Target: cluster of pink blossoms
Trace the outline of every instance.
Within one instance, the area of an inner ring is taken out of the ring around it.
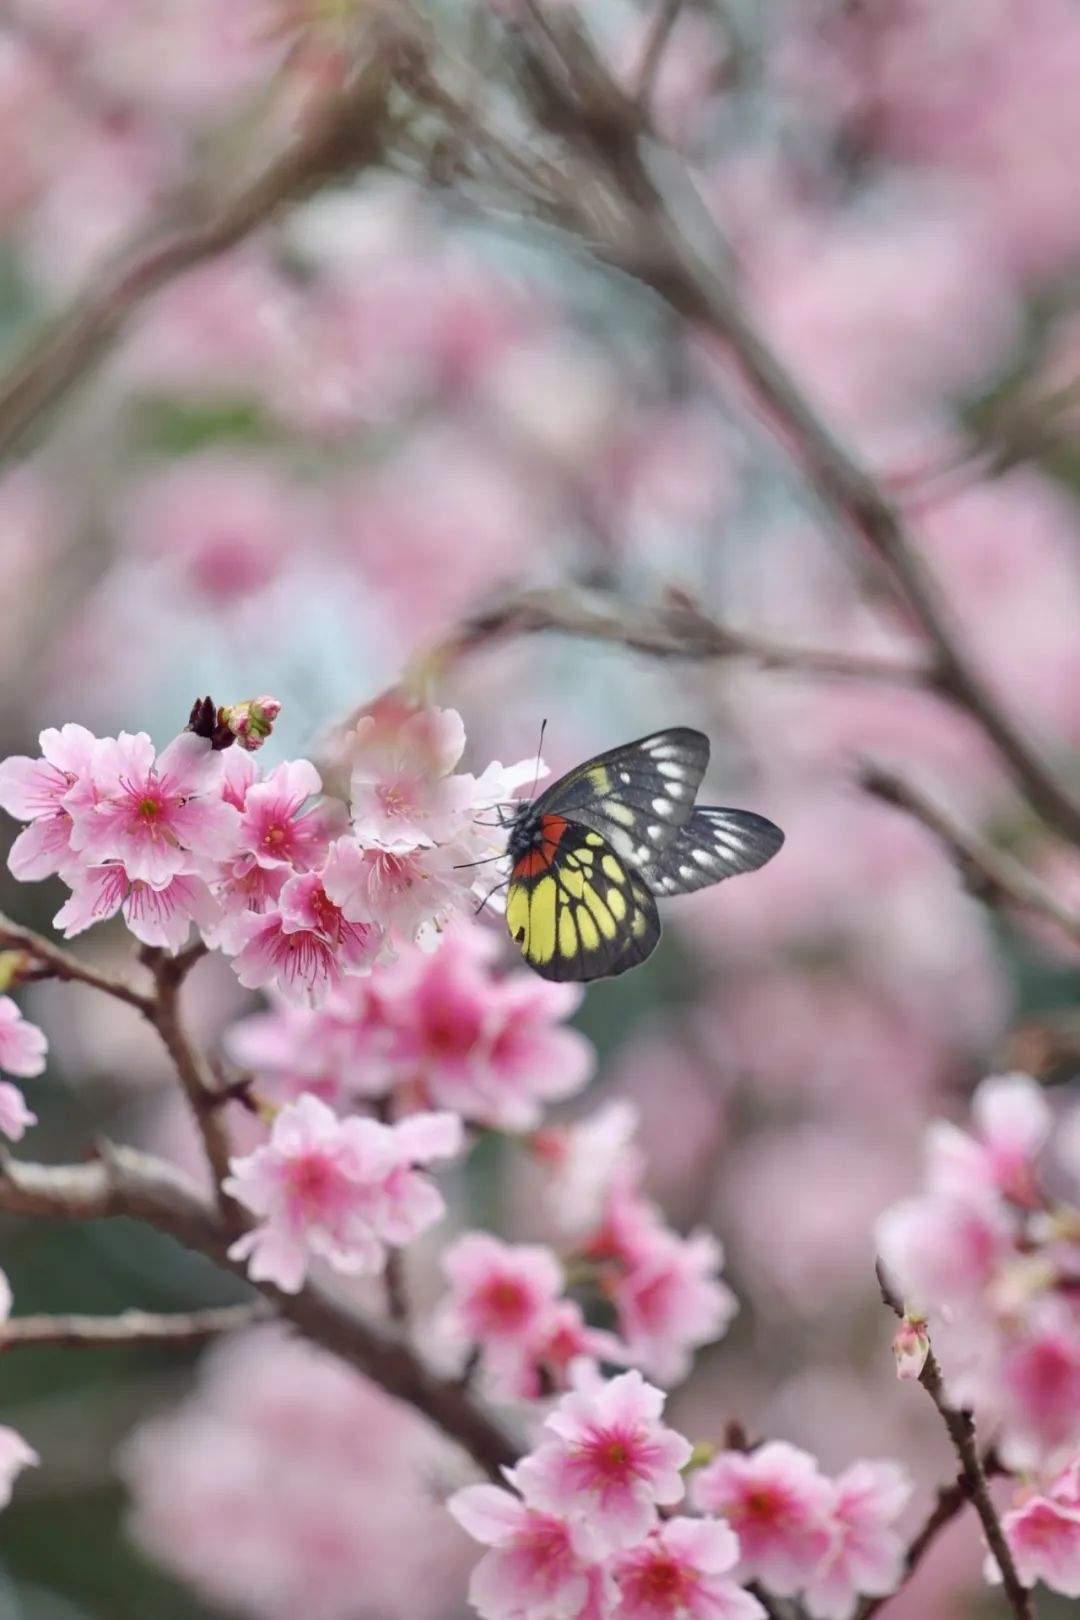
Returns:
[[[917,1376],[931,1340],[955,1403],[974,1409],[983,1436],[991,1438],[1004,1464],[1023,1479],[1016,1505],[1003,1519],[1021,1578],[1045,1583],[1073,1597],[1080,1591],[1080,1110],[1056,1120],[1048,1098],[1032,1078],[1016,1074],[985,1080],[974,1094],[972,1134],[941,1120],[927,1132],[925,1184],[919,1195],[887,1210],[878,1224],[878,1245],[889,1276],[902,1294],[907,1313],[896,1343],[900,1375]]]
[[[184,731],[159,756],[145,732],[100,739],[75,724],[41,733],[42,758],[12,757],[0,764],[0,807],[29,824],[14,842],[9,863],[15,877],[28,881],[58,873],[72,893],[55,920],[68,938],[119,912],[140,942],[177,951],[195,926],[209,944],[231,957],[240,982],[250,988],[274,985],[286,999],[317,1006],[346,979],[393,955],[399,941],[435,943],[440,929],[470,898],[475,875],[465,864],[492,852],[490,836],[476,820],[533,772],[531,763],[508,771],[495,764],[480,778],[452,771],[464,745],[464,731],[454,711],[395,709],[391,717],[363,716],[347,740],[353,806],[323,795],[320,774],[306,759],[282,764],[263,777],[250,751],[264,738],[266,726],[252,731],[248,704],[226,711],[244,748],[225,751],[210,737]],[[273,700],[260,700],[260,711],[277,711]]]
[[[632,1141],[637,1115],[631,1104],[616,1101],[571,1127],[548,1127],[531,1138],[535,1151],[550,1168],[548,1200],[565,1237],[561,1255],[546,1245],[508,1244],[486,1233],[466,1233],[447,1249],[442,1264],[450,1289],[434,1320],[433,1336],[436,1353],[457,1367],[476,1357],[495,1399],[535,1399],[565,1387],[580,1357],[617,1366],[635,1365],[662,1386],[674,1386],[689,1373],[693,1351],[723,1335],[738,1306],[734,1296],[719,1275],[723,1252],[712,1234],[700,1230],[684,1237],[672,1230],[640,1189],[643,1159]],[[602,1303],[614,1318],[614,1332],[588,1326],[580,1301],[565,1294],[570,1277],[586,1303]]]
[[[556,1613],[568,1620],[753,1620],[767,1611],[740,1583],[758,1579],[777,1594],[801,1591],[814,1620],[850,1620],[860,1596],[893,1591],[902,1573],[902,1544],[894,1524],[907,1499],[908,1483],[893,1463],[857,1463],[835,1482],[819,1474],[812,1458],[785,1444],[770,1444],[753,1453],[722,1453],[690,1480],[690,1505],[699,1516],[669,1514],[686,1496],[692,1443],[662,1422],[664,1395],[632,1370],[604,1384],[581,1375],[547,1418],[539,1443],[507,1476],[511,1491],[488,1485],[467,1486],[450,1500],[450,1510],[470,1535],[490,1548],[473,1573],[469,1598],[483,1620],[545,1620]]]

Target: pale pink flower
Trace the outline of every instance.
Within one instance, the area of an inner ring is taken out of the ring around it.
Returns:
[[[582,1089],[594,1072],[596,1057],[592,1043],[579,1032],[562,1024],[580,1005],[584,995],[579,985],[548,982],[528,970],[508,974],[498,982],[495,1003],[496,1021],[493,1029],[487,1076],[482,1076],[470,1099],[462,1098],[463,1110],[493,1125],[515,1130],[530,1128],[539,1122],[541,1104],[570,1096]],[[458,1106],[445,1091],[437,1099],[445,1106]]]
[[[812,1456],[784,1442],[774,1441],[749,1454],[731,1451],[720,1454],[694,1477],[690,1496],[696,1508],[725,1518],[738,1536],[740,1553],[738,1571],[740,1579],[759,1578],[771,1591],[790,1596],[810,1581],[833,1544],[830,1516],[833,1504],[833,1489]]]
[[[96,739],[84,726],[68,724],[58,730],[49,727],[39,735],[42,758],[35,760],[25,756],[12,756],[0,762],[0,807],[17,819],[31,823],[15,839],[8,858],[9,869],[19,881],[34,881],[64,870],[73,860],[71,841],[72,819],[69,805],[78,784],[89,784],[91,759]]]
[[[835,1480],[831,1519],[834,1541],[827,1554],[807,1584],[804,1602],[816,1620],[853,1620],[859,1596],[883,1596],[896,1590],[903,1576],[904,1543],[895,1525],[911,1494],[911,1483],[904,1470],[893,1462],[858,1461]]]
[[[140,879],[132,879],[122,861],[114,861],[70,873],[71,894],[54,919],[54,925],[63,930],[65,937],[70,939],[94,924],[109,918],[121,910],[128,930],[144,944],[177,951],[185,944],[193,921],[200,929],[212,930],[221,913],[205,881],[192,874],[176,875],[163,884],[152,885]]]
[[[1010,1465],[1025,1466],[1059,1454],[1062,1448],[1080,1446],[1080,1313],[1074,1303],[1056,1294],[1038,1294],[1022,1313],[1020,1327],[1006,1333],[995,1378],[994,1398],[1005,1420],[1006,1430],[1001,1448]]]
[[[1049,1588],[1069,1597],[1080,1598],[1080,1492],[1059,1490],[1052,1485],[1045,1494],[1033,1493],[1017,1507],[1002,1515],[1002,1525],[1022,1583],[1031,1587],[1041,1579]],[[988,1573],[999,1579],[996,1563],[988,1558]]]
[[[720,1245],[708,1232],[698,1231],[685,1238],[668,1231],[658,1233],[647,1249],[609,1289],[617,1313],[619,1333],[625,1341],[629,1359],[665,1388],[681,1382],[690,1372],[694,1350],[721,1337],[738,1309],[734,1294],[718,1276],[723,1257]]]
[[[27,1127],[37,1122],[37,1116],[28,1108],[22,1093],[18,1087],[6,1081],[0,1081],[0,1132],[13,1141],[21,1140]]]
[[[897,1377],[902,1380],[917,1379],[921,1374],[930,1350],[926,1319],[907,1311],[893,1339],[892,1346],[897,1368]]]
[[[573,1387],[573,1380],[582,1365],[603,1361],[614,1366],[624,1366],[630,1361],[626,1348],[613,1333],[588,1325],[580,1305],[574,1300],[560,1299],[543,1315],[530,1345],[527,1363],[522,1364],[522,1380],[514,1394],[526,1399],[536,1399],[553,1390],[563,1392]]]
[[[322,784],[318,771],[308,760],[297,760],[277,766],[264,781],[250,784],[244,796],[240,838],[241,847],[252,854],[261,867],[287,865],[302,873],[321,867],[332,841],[344,831],[347,820],[344,807],[338,801],[328,799],[304,809],[308,800],[321,793]]]
[[[48,1042],[43,1032],[35,1025],[27,1021],[14,1001],[8,995],[0,995],[0,1069],[23,1078],[32,1078],[43,1073]]]
[[[590,1114],[568,1126],[547,1126],[536,1132],[529,1143],[534,1154],[552,1170],[544,1196],[559,1227],[567,1236],[580,1237],[599,1226],[616,1172],[639,1176],[643,1168],[643,1155],[632,1143],[640,1121],[637,1107],[622,1097],[607,1101]]]
[[[619,1554],[612,1565],[620,1596],[616,1620],[756,1620],[767,1613],[759,1601],[736,1584],[730,1574],[739,1560],[739,1543],[728,1525],[715,1520],[675,1517],[665,1521],[639,1545]]]
[[[364,849],[351,838],[340,838],[332,846],[322,873],[327,894],[350,920],[377,923],[405,938],[431,947],[437,940],[438,932],[467,899],[472,889],[455,874],[452,855],[443,849],[415,846],[392,851],[380,848]]]
[[[157,758],[149,735],[121,733],[118,739],[101,739],[94,748],[92,774],[97,802],[76,809],[71,846],[88,865],[121,859],[130,877],[160,886],[176,875],[231,856],[236,849],[240,815],[221,798],[222,755],[212,750],[209,741],[183,732]]]
[[[385,1262],[386,1243],[408,1243],[442,1214],[445,1205],[433,1184],[413,1167],[460,1152],[462,1137],[460,1121],[449,1115],[417,1115],[393,1127],[359,1117],[341,1120],[319,1099],[306,1094],[276,1115],[269,1141],[246,1157],[234,1159],[225,1189],[260,1220],[230,1248],[231,1258],[249,1260],[249,1273],[255,1280],[270,1280],[286,1292],[298,1292],[313,1260],[326,1260],[334,1270],[351,1275],[378,1272]]]
[[[563,1269],[553,1251],[538,1245],[510,1245],[481,1231],[462,1234],[446,1251],[441,1265],[451,1291],[439,1309],[434,1326],[437,1341],[463,1366],[471,1350],[479,1350],[498,1390],[519,1382],[539,1328],[564,1289]]]
[[[15,1480],[24,1467],[38,1465],[40,1461],[38,1454],[15,1430],[5,1425],[0,1425],[0,1509],[7,1506],[10,1501]]]
[[[1015,1229],[1010,1217],[995,1195],[985,1193],[963,1196],[926,1195],[905,1200],[889,1207],[878,1219],[875,1229],[878,1250],[889,1272],[899,1286],[904,1302],[921,1310],[973,1304],[982,1294],[999,1265],[1010,1252]]]
[[[665,1396],[633,1369],[606,1382],[581,1377],[572,1393],[563,1395],[543,1426],[550,1435],[516,1469],[516,1481],[529,1505],[568,1518],[600,1558],[638,1543],[658,1522],[658,1508],[680,1502],[686,1490],[680,1472],[693,1453],[690,1442],[661,1422]]]
[[[932,1190],[964,1192],[970,1187],[995,1190],[1015,1203],[1029,1207],[1039,1202],[1037,1160],[1053,1126],[1053,1114],[1039,1084],[1027,1074],[1013,1074],[988,1078],[980,1083],[972,1100],[972,1114],[977,1133],[974,1137],[945,1121],[934,1122],[928,1129],[926,1140],[928,1184]]]
[[[351,765],[351,809],[354,831],[360,843],[391,849],[447,842],[468,799],[461,789],[463,779],[451,775],[465,747],[465,729],[460,715],[454,709],[417,708],[394,727],[387,727],[374,715],[362,715],[348,736],[348,752]]]
[[[213,881],[214,895],[220,909],[220,923],[205,932],[206,941],[213,949],[220,949],[230,956],[239,952],[256,930],[247,920],[249,916],[262,916],[278,912],[281,893],[291,874],[291,868],[285,865],[273,867],[260,866],[253,855],[248,853],[221,864]]]
[[[471,1485],[459,1491],[446,1503],[451,1514],[468,1534],[490,1549],[475,1568],[469,1586],[469,1601],[483,1620],[581,1620],[610,1613],[611,1576],[598,1568],[571,1524],[558,1515],[534,1509],[509,1492],[492,1485]],[[508,1479],[516,1485],[516,1474],[509,1470]]]
[[[234,968],[241,983],[250,989],[273,984],[289,999],[315,1007],[332,991],[340,986],[344,974],[366,972],[386,955],[385,931],[374,923],[349,921],[327,895],[320,873],[298,873],[283,885],[275,909],[264,913],[233,916],[223,937],[224,948],[234,955]]]

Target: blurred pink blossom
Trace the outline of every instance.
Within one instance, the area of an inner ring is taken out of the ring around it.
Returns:
[[[617,1613],[621,1620],[762,1620],[767,1612],[755,1596],[741,1589],[730,1576],[739,1560],[739,1544],[728,1525],[718,1521],[675,1516],[668,1519],[641,1544],[618,1555],[613,1566],[620,1597]]]
[[[903,1469],[893,1462],[860,1461],[850,1466],[835,1482],[831,1513],[834,1543],[806,1588],[806,1606],[815,1620],[851,1620],[856,1613],[858,1597],[886,1595],[897,1589],[903,1575],[904,1543],[895,1525],[911,1493],[911,1483]]]
[[[447,1504],[453,1517],[471,1537],[491,1549],[475,1567],[469,1583],[469,1601],[483,1620],[536,1620],[557,1615],[568,1620],[600,1620],[611,1611],[612,1580],[589,1557],[572,1525],[558,1515],[531,1508],[510,1492],[491,1485],[473,1485],[458,1491]],[[515,1474],[509,1473],[510,1483],[516,1484]]]
[[[33,1078],[44,1072],[47,1047],[46,1035],[35,1025],[27,1021],[14,1001],[8,995],[0,995],[0,1069],[23,1078]]]
[[[1041,1491],[1034,1486],[1021,1493],[1020,1503],[1002,1516],[1002,1525],[1022,1581],[1031,1587],[1040,1580],[1053,1590],[1070,1597],[1080,1597],[1080,1460],[1073,1460]],[[997,1567],[990,1558],[991,1574],[998,1579]]]
[[[77,862],[71,847],[72,817],[67,802],[76,785],[90,783],[92,756],[96,738],[82,726],[68,724],[59,729],[48,728],[40,734],[41,759],[33,760],[26,756],[11,756],[0,762],[0,806],[13,817],[31,823],[15,839],[8,857],[9,868],[19,881],[33,881],[61,871]]]

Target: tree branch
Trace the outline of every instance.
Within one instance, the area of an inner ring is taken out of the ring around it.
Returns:
[[[165,1314],[130,1309],[113,1316],[63,1315],[40,1315],[15,1317],[0,1324],[0,1352],[27,1346],[88,1347],[149,1343],[160,1344],[197,1344],[269,1319],[274,1313],[268,1302],[260,1300],[253,1303]]]
[[[596,216],[579,190],[567,189],[562,197],[566,223],[596,251],[651,288],[687,321],[716,335],[773,428],[796,455],[825,510],[868,549],[923,632],[933,659],[933,688],[952,699],[977,722],[1045,822],[1080,847],[1080,806],[1001,704],[962,647],[961,635],[934,575],[877,482],[821,416],[754,326],[721,268],[727,254],[716,232],[705,253],[693,241],[660,191],[642,151],[693,204],[697,239],[712,225],[683,166],[670,151],[643,143],[639,111],[612,80],[580,22],[569,14],[547,17],[543,40],[536,44],[527,27],[521,36],[540,124],[578,147],[605,175],[622,207],[621,221]]]
[[[66,950],[33,931],[17,924],[0,913],[0,949],[21,951],[38,963],[48,976],[62,981],[82,983],[129,1005],[148,1016],[152,1010],[155,998],[149,993],[138,989],[126,979],[97,970]]]
[[[1036,915],[1049,922],[1076,943],[1080,943],[1080,916],[1067,907],[1026,867],[1007,852],[998,849],[958,822],[943,807],[892,771],[870,762],[861,767],[860,782],[865,790],[883,802],[909,813],[936,835],[953,858],[967,887],[988,905]]]
[[[375,162],[381,153],[387,100],[393,76],[407,51],[403,31],[392,32],[384,26],[372,32],[372,52],[346,89],[323,100],[294,142],[273,157],[255,177],[222,197],[211,198],[194,218],[185,196],[197,186],[183,187],[155,221],[114,258],[85,291],[38,336],[0,385],[0,458],[13,451],[40,414],[66,393],[102,356],[149,297],[186,270],[235,246],[284,207],[296,202],[334,175]]]
[[[620,644],[651,656],[691,660],[743,659],[767,669],[796,671],[820,679],[852,679],[925,688],[931,682],[930,668],[889,658],[793,646],[756,633],[732,629],[716,622],[688,602],[653,607],[637,604],[594,589],[529,590],[509,597],[469,617],[453,640],[450,653],[468,651],[502,635],[555,631],[577,637]]]
[[[221,1267],[247,1279],[244,1265],[227,1258],[230,1236],[218,1214],[174,1167],[134,1150],[103,1144],[96,1163],[50,1167],[0,1157],[0,1210],[10,1213],[81,1221],[125,1215],[143,1221],[208,1257]],[[392,1397],[410,1404],[464,1448],[492,1479],[502,1482],[502,1468],[516,1462],[521,1449],[497,1421],[460,1383],[435,1376],[402,1337],[350,1305],[309,1284],[295,1295],[285,1294],[267,1282],[252,1285],[305,1336],[356,1368]]]
[[[998,1513],[990,1495],[985,1468],[977,1446],[974,1419],[969,1411],[957,1409],[949,1402],[941,1369],[931,1348],[918,1379],[941,1416],[958,1457],[965,1494],[971,1501],[980,1520],[987,1543],[1001,1573],[1004,1592],[1016,1620],[1034,1620],[1033,1595],[1021,1582]],[[876,1269],[883,1302],[902,1320],[903,1306],[879,1259]]]

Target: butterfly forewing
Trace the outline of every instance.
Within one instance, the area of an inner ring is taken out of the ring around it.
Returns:
[[[775,855],[784,842],[784,833],[769,820],[751,812],[723,808],[697,807],[655,861],[643,868],[641,876],[652,892],[661,896],[688,893],[735,875],[758,869]]]
[[[619,856],[599,831],[548,809],[548,826],[562,819],[556,845],[547,846],[539,857],[527,856],[518,862],[511,875],[506,911],[509,929],[529,964],[544,977],[556,980],[586,981],[622,973],[650,955],[660,936],[660,924],[653,898],[639,877]]]
[[[666,848],[689,817],[709,759],[709,741],[701,732],[680,727],[652,734],[594,757],[550,786],[536,803],[537,811],[567,817],[602,835],[617,858],[639,868],[650,864]]]

